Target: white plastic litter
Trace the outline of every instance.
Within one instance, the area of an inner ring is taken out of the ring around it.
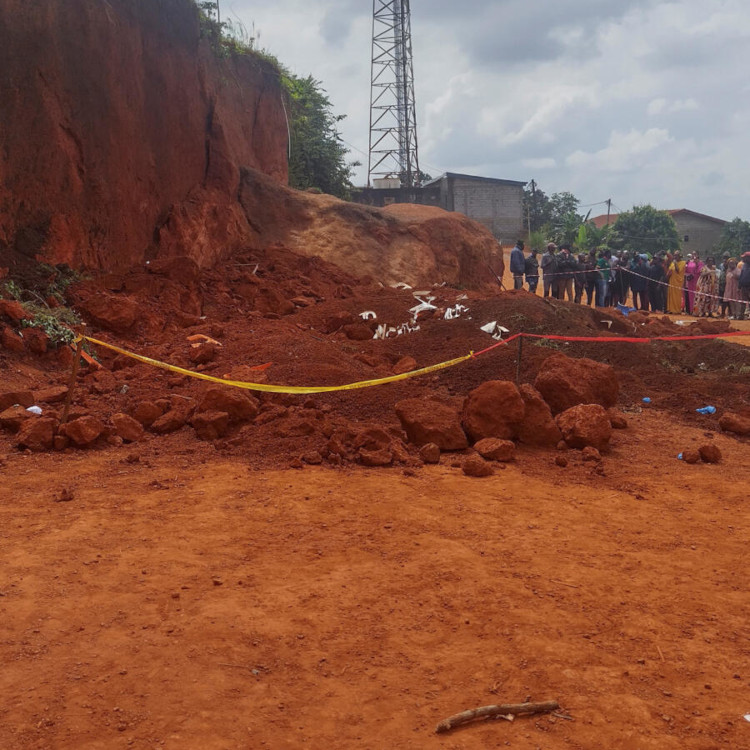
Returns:
[[[469,308],[460,304],[456,304],[454,307],[450,307],[445,310],[444,316],[443,316],[445,320],[451,320],[459,318],[463,312],[468,312]]]
[[[399,282],[394,284],[392,284],[391,287],[392,288],[400,289],[405,290],[409,290],[413,288],[409,285],[403,282]]]
[[[497,321],[492,321],[480,327],[480,330],[489,334],[496,340],[501,340],[504,334],[511,333],[508,329],[498,324]]]
[[[377,314],[373,311],[364,311],[359,314],[359,315],[364,321],[377,319]]]
[[[29,412],[36,415],[41,415],[42,413],[42,409],[38,406],[31,406],[25,410]]]
[[[438,308],[432,303],[436,297],[430,296],[425,299],[418,297],[415,298],[420,302],[409,310],[413,317],[413,321],[415,323],[420,312],[436,310]]]
[[[742,717],[747,721],[750,722],[750,714],[746,714]]]
[[[468,295],[464,293],[464,294],[459,295],[456,299],[457,302],[461,301],[466,300],[468,299]]]

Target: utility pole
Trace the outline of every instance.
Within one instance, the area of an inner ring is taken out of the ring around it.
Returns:
[[[611,199],[607,199],[606,204],[607,202],[607,224],[608,226],[610,222],[611,204],[612,203]]]
[[[370,129],[368,167],[368,187],[373,178],[398,178],[402,187],[416,187],[420,182],[418,155],[416,113],[409,0],[373,0],[373,26],[372,43]]]
[[[531,183],[532,199],[532,205],[534,213],[535,225],[536,225],[537,216],[536,205],[536,186],[535,181],[532,177]],[[531,224],[529,216],[529,233],[531,230],[530,226]],[[531,212],[530,208],[529,215]]]

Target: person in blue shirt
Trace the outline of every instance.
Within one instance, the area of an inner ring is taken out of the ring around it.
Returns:
[[[525,260],[523,252],[524,242],[519,239],[514,247],[511,251],[510,258],[510,269],[513,276],[514,284],[514,289],[518,290],[523,288],[523,279],[525,271]]]

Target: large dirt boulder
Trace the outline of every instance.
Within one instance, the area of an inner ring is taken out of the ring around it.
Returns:
[[[208,387],[199,402],[198,411],[203,412],[217,411],[227,413],[231,422],[250,421],[254,419],[258,413],[260,403],[254,397],[241,390],[217,385]]]
[[[111,420],[116,435],[126,442],[137,442],[143,438],[144,434],[144,429],[140,422],[132,417],[122,413],[117,413],[112,415]]]
[[[730,432],[742,436],[746,436],[750,435],[750,417],[743,416],[735,413],[727,412],[719,419],[719,425],[723,431]]]
[[[615,406],[619,391],[619,384],[614,370],[611,366],[586,358],[574,359],[561,354],[555,354],[546,359],[540,369],[534,384],[550,407],[553,413],[557,414],[580,404],[599,404],[606,408]]]
[[[9,351],[20,353],[25,352],[25,343],[23,338],[11,328],[4,325],[0,325],[0,347]]]
[[[525,415],[525,404],[517,387],[512,382],[495,380],[485,382],[471,392],[465,405],[462,419],[464,430],[473,442],[487,438],[512,439],[516,437]]]
[[[35,327],[28,327],[23,329],[22,334],[26,347],[33,353],[40,355],[45,354],[50,346],[50,341],[49,337],[41,328]]]
[[[0,412],[0,428],[6,429],[16,433],[25,422],[33,416],[25,407],[19,404],[15,404]]]
[[[102,421],[96,417],[91,415],[86,415],[73,420],[65,425],[63,432],[72,442],[81,447],[86,447],[94,443],[105,431],[106,427]]]
[[[149,427],[160,417],[164,414],[165,410],[155,403],[150,401],[141,401],[136,405],[131,414],[133,418],[145,427]]]
[[[557,417],[556,422],[567,445],[573,448],[583,448],[590,445],[600,451],[604,450],[608,447],[612,429],[608,415],[605,409],[599,404],[585,404],[575,406],[565,411]]]
[[[16,439],[16,444],[19,449],[28,449],[34,451],[42,451],[51,449],[53,445],[57,421],[52,418],[39,417],[27,420],[22,424]]]
[[[116,332],[124,332],[130,329],[138,319],[139,307],[135,301],[126,297],[99,293],[81,303],[82,308],[94,322],[106,329]]]
[[[34,405],[35,403],[34,393],[30,390],[16,390],[0,393],[0,413],[12,406],[17,405],[28,407]]]
[[[68,392],[68,386],[52,386],[35,391],[34,396],[34,403],[56,403],[63,402],[67,396]]]
[[[550,408],[539,392],[531,384],[522,384],[519,389],[525,405],[525,411],[523,421],[518,430],[518,437],[520,441],[528,445],[543,446],[555,446],[561,439],[561,433],[555,422]]]
[[[422,446],[428,443],[433,443],[443,450],[447,451],[462,450],[469,446],[462,427],[459,412],[450,406],[436,400],[412,398],[400,401],[396,404],[395,409],[402,426],[408,437],[410,442],[418,446]]]
[[[33,319],[32,315],[26,311],[20,303],[14,300],[10,300],[0,299],[0,317],[5,317],[9,319],[15,324],[19,324],[24,320]]]

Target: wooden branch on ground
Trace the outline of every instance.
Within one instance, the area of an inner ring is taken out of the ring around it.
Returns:
[[[514,704],[490,705],[461,712],[442,721],[436,726],[435,733],[442,733],[481,718],[490,718],[510,715],[512,716],[553,712],[560,708],[556,701],[546,701],[546,702]]]

